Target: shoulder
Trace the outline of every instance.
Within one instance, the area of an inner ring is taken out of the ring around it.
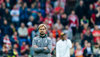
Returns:
[[[34,36],[33,40],[38,40],[39,38],[39,36],[35,37]]]
[[[47,37],[47,40],[51,41],[51,38],[49,37]]]
[[[71,40],[69,39],[66,40],[69,42],[71,42]]]
[[[60,40],[58,40],[57,43],[58,44],[62,41]]]

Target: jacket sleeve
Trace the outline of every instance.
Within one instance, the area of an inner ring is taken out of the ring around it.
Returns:
[[[37,52],[43,52],[44,48],[45,47],[41,47],[35,48],[34,45],[36,45],[36,38],[33,38],[32,45],[34,51]]]
[[[45,53],[51,53],[52,49],[52,43],[50,38],[48,41],[48,45],[47,48],[49,49],[42,51]]]
[[[71,40],[69,40],[68,47],[71,48],[72,48],[72,44]]]
[[[72,48],[72,44],[70,40],[68,40],[67,46],[69,50],[69,56],[67,52],[64,53],[66,54],[62,57],[70,57],[70,48]]]
[[[59,54],[59,44],[57,42],[56,47],[56,57],[60,57]]]

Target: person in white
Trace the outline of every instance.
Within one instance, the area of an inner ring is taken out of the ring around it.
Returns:
[[[72,46],[72,44],[70,40],[66,38],[68,36],[64,33],[61,33],[61,39],[57,42],[56,47],[56,57],[70,57],[70,49]]]
[[[14,6],[10,13],[12,17],[12,22],[19,22],[19,17],[20,13],[15,4]]]

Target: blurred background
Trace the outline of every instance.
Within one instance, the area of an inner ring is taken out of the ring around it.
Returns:
[[[55,49],[56,43],[60,38],[60,33],[63,32],[67,34],[68,39],[72,40],[73,46],[70,51],[71,51],[70,55],[72,56],[70,57],[100,57],[100,0],[0,0],[0,56],[7,57],[14,57],[18,56],[29,57],[33,57],[34,55],[34,51],[31,46],[32,46],[32,39],[39,34],[38,29],[37,29],[39,24],[43,23],[47,25],[48,31],[47,29],[47,34],[52,40],[52,54],[51,52],[52,57],[57,57],[55,56],[56,52]]]

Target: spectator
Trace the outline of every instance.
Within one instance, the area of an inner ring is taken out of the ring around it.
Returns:
[[[98,13],[96,15],[95,23],[96,25],[100,25],[100,7],[98,7]]]
[[[79,25],[78,20],[78,18],[76,14],[75,16],[75,11],[73,10],[72,9],[71,13],[68,18],[69,22],[69,26],[71,27],[73,33],[73,37],[75,37],[76,31],[77,30]]]
[[[3,14],[4,12],[1,5],[0,6],[0,21],[2,20]],[[0,23],[1,25],[1,22]]]
[[[5,13],[3,17],[5,19],[9,22],[10,25],[11,23],[11,17],[9,9],[5,9]]]
[[[88,41],[86,39],[83,44],[80,45],[84,48],[82,50],[84,51],[87,47]]]
[[[65,27],[67,24],[68,26],[68,19],[66,14],[64,12],[61,16],[61,20],[60,18],[61,24]]]
[[[88,14],[87,18],[90,19],[91,16],[94,12],[95,14],[95,9],[93,9],[93,4],[90,4],[89,7]]]
[[[19,55],[19,51],[18,46],[19,45],[15,44],[13,46],[13,53],[16,57],[17,56]]]
[[[60,3],[58,3],[57,7],[54,8],[54,12],[58,14],[59,14],[61,10],[65,10],[61,7]]]
[[[33,25],[38,23],[36,22],[35,21],[35,20],[33,16],[30,16],[29,18],[29,22],[33,23],[31,24]]]
[[[75,42],[75,50],[78,48],[76,47],[81,45],[80,44],[77,40],[77,42]]]
[[[95,24],[96,16],[96,14],[94,12],[91,16],[90,21],[90,27],[93,28]]]
[[[10,13],[12,17],[12,22],[17,28],[19,25],[19,20],[20,22],[19,17],[20,13],[15,4],[14,6]]]
[[[26,24],[28,20],[28,11],[27,4],[25,3],[23,3],[23,5],[20,9],[20,22],[24,22]]]
[[[83,14],[84,16],[86,12],[86,8],[85,8],[83,0],[80,0],[79,4],[76,8],[75,11],[76,9],[76,13],[79,18],[79,22],[80,24],[80,20],[83,16]]]
[[[71,57],[75,57],[74,51],[75,51],[74,47],[74,43],[72,43],[72,48],[70,50],[70,55]]]
[[[5,3],[2,3],[2,7],[4,11],[6,8],[6,7]]]
[[[17,0],[16,3],[16,8],[19,10],[22,5],[21,2],[22,4],[22,0]]]
[[[99,8],[100,4],[100,0],[96,0],[98,1],[94,3],[94,7],[96,10],[98,6]]]
[[[12,24],[10,24],[10,25],[11,32],[10,30],[11,34],[12,36],[16,30],[15,26]]]
[[[83,36],[83,42],[86,40],[91,43],[92,43],[92,41],[93,37],[91,31],[90,33],[90,29],[87,29],[85,34]]]
[[[75,51],[75,57],[83,57],[83,52],[80,45],[78,45]]]
[[[47,27],[52,27],[53,23],[53,20],[51,16],[47,15],[45,19],[44,18],[44,23],[45,23],[49,26]]]
[[[20,40],[20,44],[21,46],[23,41],[27,42],[28,31],[27,28],[26,28],[24,23],[21,23],[21,27],[18,28],[19,40],[20,38],[19,42]]]
[[[40,35],[39,34],[39,32],[37,28],[38,28],[38,25],[36,23],[34,26],[34,29],[31,34],[32,39],[31,40],[36,36]]]
[[[46,3],[46,14],[52,15],[53,13],[53,9],[51,3],[50,5],[50,0],[47,0]]]
[[[5,0],[0,0],[0,6],[4,1]]]
[[[11,30],[9,25],[8,24],[7,20],[2,21],[4,22],[2,26],[1,27],[1,31],[3,36],[7,34],[10,36],[11,36]]]
[[[63,25],[61,24],[60,20],[57,20],[57,23],[55,23],[55,28],[56,26],[57,30],[62,30],[63,29]]]
[[[31,4],[31,10],[30,10],[32,14],[32,16],[34,17],[35,21],[36,19],[38,15],[37,16],[38,12],[38,10],[39,9],[35,8],[35,4],[33,4],[35,3]]]
[[[28,48],[25,42],[23,42],[21,48],[21,55],[25,56],[27,51],[27,47]]]
[[[6,8],[11,9],[12,5],[11,6],[10,0],[6,0],[6,4],[5,2],[6,6]]]
[[[5,9],[6,9],[5,3],[2,3],[1,6],[1,12],[2,10],[1,14],[2,13],[1,17],[5,16],[4,15],[3,13],[5,13]]]
[[[6,46],[6,44],[4,44],[2,48],[3,57],[4,56],[8,57],[7,56],[8,50]]]
[[[13,34],[11,39],[12,45],[17,44],[19,44],[19,39],[17,33],[18,32],[14,32],[14,34]]]
[[[33,27],[31,22],[29,22],[27,23],[28,27],[28,36],[30,39],[31,35],[31,34],[34,29],[34,27]]]
[[[100,39],[100,31],[97,25],[96,24],[93,32],[92,31],[93,37],[93,42],[96,43],[98,39],[99,41]]]
[[[88,25],[86,24],[82,27],[84,28],[80,28],[82,29],[81,35],[81,39],[83,39],[83,36],[86,32],[88,28]]]
[[[28,34],[27,28],[26,28],[24,23],[21,23],[21,27],[18,28],[19,37],[25,38],[24,37],[26,38]]]
[[[26,49],[25,56],[27,56],[28,57],[30,52],[29,45],[26,45],[25,48]]]
[[[58,13],[53,13],[55,14],[51,17],[53,17],[54,25],[56,23],[60,16],[61,15],[56,14]]]
[[[13,54],[14,56],[12,47],[11,45],[8,51],[8,56],[13,56]]]
[[[39,19],[39,23],[43,23],[44,19],[40,11],[38,14]]]
[[[100,50],[99,52],[100,49],[98,43],[94,43],[93,50],[94,57],[99,57],[100,55]]]
[[[93,50],[91,46],[91,43],[89,43],[88,42],[87,47],[84,51],[83,54],[84,57],[92,57],[93,56],[92,53],[93,55]]]
[[[63,32],[68,35],[68,39],[72,40],[72,35],[73,37],[71,28],[67,25],[66,27],[65,25],[65,30],[64,28]]]
[[[10,39],[8,35],[5,35],[3,39],[3,43],[5,44],[7,49],[9,50],[11,45],[11,43]]]
[[[57,7],[59,5],[64,9],[65,8],[65,4],[66,3],[62,2],[62,0],[58,0],[54,3],[54,7]]]
[[[85,17],[87,16],[83,16],[83,18],[81,20],[81,26],[85,26],[83,25],[85,24],[89,25],[89,20]]]
[[[62,31],[57,29],[58,28],[54,26],[53,28],[54,29],[50,31],[53,33],[53,37],[56,38],[60,37],[60,35]]]

